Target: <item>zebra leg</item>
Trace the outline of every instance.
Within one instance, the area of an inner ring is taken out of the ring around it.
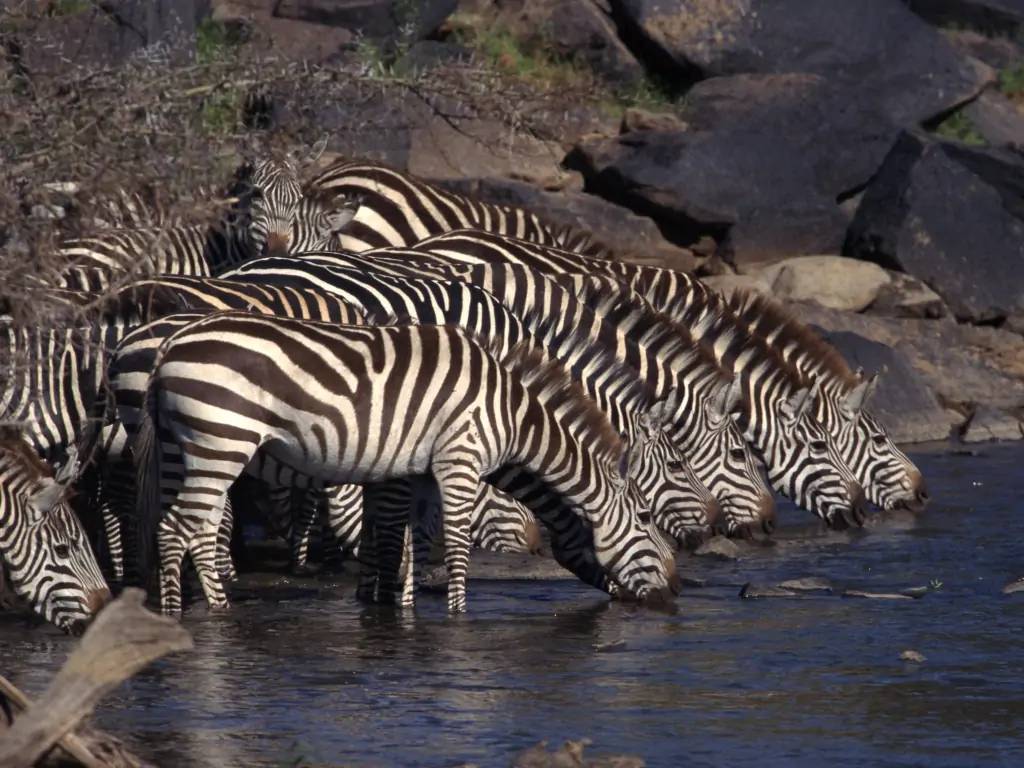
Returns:
[[[440,536],[441,522],[440,502],[437,484],[432,477],[426,477],[414,482],[412,498],[412,521],[405,559],[405,573],[401,602],[405,608],[414,605],[416,591],[420,589],[424,575],[428,570],[431,551],[434,543]]]
[[[448,609],[450,613],[466,612],[466,580],[471,542],[470,535],[470,523],[480,478],[479,473],[474,471],[464,462],[447,461],[442,463],[435,462],[433,469],[441,502],[441,515],[445,548],[445,562],[448,573]]]
[[[192,537],[189,549],[195,568],[210,609],[227,609],[229,605],[223,582],[217,568],[218,543],[228,496],[225,490],[219,506],[211,511],[208,517],[203,520],[199,528]]]
[[[358,548],[360,569],[359,582],[357,590],[357,599],[366,602],[376,602],[377,596],[378,566],[376,513],[374,495],[372,491],[372,486],[365,486],[363,490],[363,503],[362,518]]]
[[[111,505],[107,501],[100,504],[100,509],[107,545],[107,550],[111,568],[113,582],[123,583],[125,572],[125,563],[120,519]]]
[[[321,494],[314,488],[310,488],[300,491],[298,495],[298,519],[292,531],[291,571],[296,574],[306,574],[312,571],[308,562],[311,543],[319,533],[319,503]],[[296,495],[292,494],[293,503]]]
[[[222,582],[227,583],[237,580],[237,573],[231,553],[231,544],[233,533],[234,523],[232,503],[229,495],[225,500],[221,521],[217,531],[216,540],[216,570]]]
[[[351,554],[358,556],[363,518],[363,486],[352,484],[344,484],[327,488],[322,495],[325,503],[326,531],[324,538],[324,556],[325,564],[340,564],[346,555]]]
[[[374,484],[364,489],[364,504],[370,509],[373,522],[377,578],[377,602],[392,604],[399,599],[402,565],[406,547],[406,529],[409,523],[410,512],[411,488],[409,480],[403,478]]]

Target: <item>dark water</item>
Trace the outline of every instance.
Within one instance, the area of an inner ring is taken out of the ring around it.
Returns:
[[[450,766],[465,761],[506,767],[513,753],[540,740],[591,737],[593,751],[640,754],[651,766],[910,766],[1024,765],[1024,594],[1002,596],[1001,586],[1024,573],[1021,538],[1024,515],[1024,448],[991,446],[976,455],[915,454],[937,502],[921,521],[883,520],[856,534],[827,534],[801,513],[786,514],[776,546],[746,550],[739,563],[683,559],[684,575],[708,580],[708,587],[687,589],[674,616],[614,605],[571,581],[478,580],[470,584],[470,615],[448,619],[441,595],[423,597],[414,615],[362,607],[347,595],[242,601],[228,616],[186,615],[197,649],[148,669],[103,702],[97,721],[162,766],[342,765]],[[6,618],[0,624],[0,671],[30,691],[40,690],[65,657],[72,642],[49,629]],[[878,601],[825,595],[792,599],[739,600],[738,589],[745,581],[768,584],[803,575],[824,577],[841,587],[880,591],[942,583],[919,601]],[[921,665],[899,660],[907,648],[927,657]]]

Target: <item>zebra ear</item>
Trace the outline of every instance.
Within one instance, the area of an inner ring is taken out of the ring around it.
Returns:
[[[792,423],[798,422],[815,402],[819,391],[819,385],[816,380],[810,388],[802,388],[789,397],[782,405],[782,414],[785,419]]]
[[[55,479],[46,477],[40,480],[38,489],[32,494],[28,508],[28,513],[30,524],[34,525],[42,522],[45,517],[64,497],[66,486]]]
[[[338,201],[341,205],[327,215],[329,230],[332,234],[340,233],[357,215],[361,203],[361,199],[353,198],[346,198]]]
[[[631,449],[627,449],[622,451],[616,466],[611,468],[610,477],[611,484],[616,493],[621,493],[626,487],[628,481]]]
[[[877,374],[868,379],[863,381],[846,394],[842,402],[842,408],[845,415],[849,418],[854,418],[860,413],[876,389],[878,381],[878,376]]]
[[[68,451],[66,462],[56,471],[54,480],[60,485],[65,486],[68,484],[77,476],[79,468],[77,447],[72,446]]]

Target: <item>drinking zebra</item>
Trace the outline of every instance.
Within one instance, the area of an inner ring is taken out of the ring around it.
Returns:
[[[372,482],[430,472],[438,485],[442,502],[451,612],[464,612],[470,502],[482,477],[512,493],[558,536],[567,533],[566,515],[584,522],[593,541],[594,563],[574,563],[575,571],[592,584],[612,590],[612,580],[637,598],[663,599],[678,586],[673,559],[638,512],[640,497],[622,465],[626,452],[603,416],[553,369],[528,356],[501,362],[460,330],[443,326],[341,327],[225,312],[196,322],[173,335],[161,349],[147,392],[147,407],[137,440],[141,503],[149,514],[160,510],[157,527],[161,559],[161,602],[166,613],[180,612],[180,566],[194,533],[217,519],[227,489],[260,448],[305,474],[329,482]],[[223,604],[214,575],[196,566],[212,606]]]
[[[14,592],[25,600],[40,615],[66,632],[80,634],[91,619],[111,598],[84,532],[64,498],[76,468],[74,455],[55,476],[49,465],[39,459],[32,448],[17,431],[0,427],[0,556]]]
[[[326,202],[332,198],[358,200],[360,207],[350,224],[336,234],[337,248],[356,252],[385,247],[410,246],[428,237],[457,229],[471,227],[596,256],[607,256],[606,249],[593,241],[588,233],[571,227],[552,225],[534,214],[518,207],[485,203],[441,189],[409,175],[375,163],[342,159],[324,169],[307,184],[306,193]]]

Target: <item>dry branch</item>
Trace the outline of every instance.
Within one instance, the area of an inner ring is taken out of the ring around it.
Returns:
[[[85,766],[110,766],[108,759],[97,759],[81,740],[68,739],[76,725],[89,714],[101,698],[149,663],[169,653],[192,648],[192,641],[188,632],[173,620],[149,612],[143,606],[144,593],[140,590],[127,588],[119,599],[102,611],[43,695],[16,719],[0,745],[0,768],[29,768],[58,743]]]

